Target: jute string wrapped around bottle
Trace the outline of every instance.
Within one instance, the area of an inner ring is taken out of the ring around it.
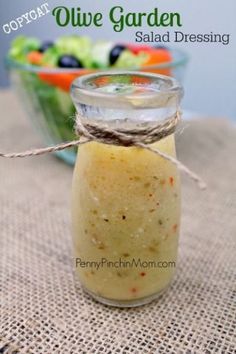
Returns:
[[[135,146],[136,147],[148,150],[153,153],[158,155],[176,165],[178,169],[188,175],[191,179],[197,183],[200,189],[206,189],[206,183],[195,173],[175,158],[166,154],[158,149],[151,146],[151,144],[160,140],[175,132],[177,126],[181,118],[181,113],[178,111],[177,113],[161,122],[157,122],[152,126],[141,126],[130,129],[121,127],[117,128],[110,128],[106,123],[88,122],[84,122],[82,117],[78,114],[76,116],[75,132],[79,137],[79,139],[44,148],[33,149],[21,152],[5,153],[0,152],[0,157],[9,158],[21,158],[33,156],[39,156],[48,153],[52,153],[84,144],[94,141],[105,144],[122,146],[127,147]]]

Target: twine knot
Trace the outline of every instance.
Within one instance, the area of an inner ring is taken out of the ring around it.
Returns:
[[[81,137],[76,140],[58,144],[50,147],[28,150],[28,151],[12,153],[0,153],[0,157],[11,158],[20,158],[32,156],[38,156],[47,153],[59,151],[88,143],[94,141],[105,144],[122,146],[126,147],[135,146],[149,151],[171,162],[177,166],[177,168],[187,174],[190,178],[196,182],[201,189],[206,189],[206,184],[199,176],[189,169],[178,160],[175,158],[150,145],[166,137],[174,132],[178,123],[180,120],[180,112],[175,112],[177,113],[161,122],[156,122],[152,125],[148,124],[149,125],[141,124],[134,128],[129,128],[120,126],[113,128],[104,123],[91,121],[87,119],[84,119],[77,113],[75,130],[77,135]]]
[[[118,145],[127,147],[132,146],[138,146],[142,144],[148,145],[158,141],[171,134],[175,131],[176,127],[180,120],[180,114],[178,111],[176,114],[160,122],[156,122],[152,125],[148,124],[142,124],[136,127],[129,128],[125,127],[119,126],[112,128],[107,124],[86,119],[86,123],[79,114],[77,114],[76,121],[76,125],[75,129],[78,136],[82,136],[90,140],[96,141],[102,143],[113,145]]]

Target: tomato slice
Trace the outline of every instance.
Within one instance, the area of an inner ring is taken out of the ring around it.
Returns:
[[[148,52],[153,49],[151,46],[147,45],[140,45],[130,44],[126,44],[126,47],[134,54],[138,54],[142,51]]]
[[[30,64],[35,65],[41,65],[42,61],[43,54],[38,51],[32,51],[27,54],[27,59]]]
[[[166,50],[168,49],[163,49],[162,48],[158,49],[153,49],[148,52],[148,57],[146,61],[146,62],[143,63],[143,66],[153,65],[158,64],[171,62],[172,58],[170,51]]]
[[[62,73],[53,73],[42,72],[38,73],[39,78],[43,81],[53,86],[55,86],[69,93],[72,82],[76,79],[76,78],[89,73],[93,72],[93,70],[89,70],[83,69],[80,71],[69,73],[64,72]]]

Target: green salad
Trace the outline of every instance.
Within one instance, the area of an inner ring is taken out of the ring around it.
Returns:
[[[144,67],[171,62],[171,53],[167,48],[161,47],[152,47],[148,45],[137,45],[126,43],[115,43],[111,41],[100,40],[95,42],[88,37],[84,36],[73,35],[71,36],[63,36],[53,41],[41,41],[36,38],[21,36],[16,37],[12,42],[8,54],[8,62],[11,68],[11,73],[19,93],[28,106],[31,115],[34,115],[35,124],[42,133],[47,143],[53,144],[74,139],[75,137],[73,130],[75,110],[69,94],[71,84],[76,77],[100,70],[123,69],[141,69]],[[73,164],[75,157],[75,151],[71,150],[71,161]]]

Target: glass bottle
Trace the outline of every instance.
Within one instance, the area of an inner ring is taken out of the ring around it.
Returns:
[[[76,271],[84,290],[101,303],[122,307],[130,307],[145,304],[156,298],[169,286],[175,271],[180,223],[180,181],[179,172],[174,164],[147,150],[132,146],[128,147],[108,144],[93,141],[79,147],[73,178],[72,195],[72,224]],[[98,124],[106,124],[110,127],[129,129],[141,126],[150,126],[178,112],[183,90],[175,79],[159,75],[130,72],[115,72],[113,73],[101,73],[84,76],[75,80],[72,86],[72,98],[82,122],[94,121]],[[176,156],[174,133],[150,145],[172,156]]]

